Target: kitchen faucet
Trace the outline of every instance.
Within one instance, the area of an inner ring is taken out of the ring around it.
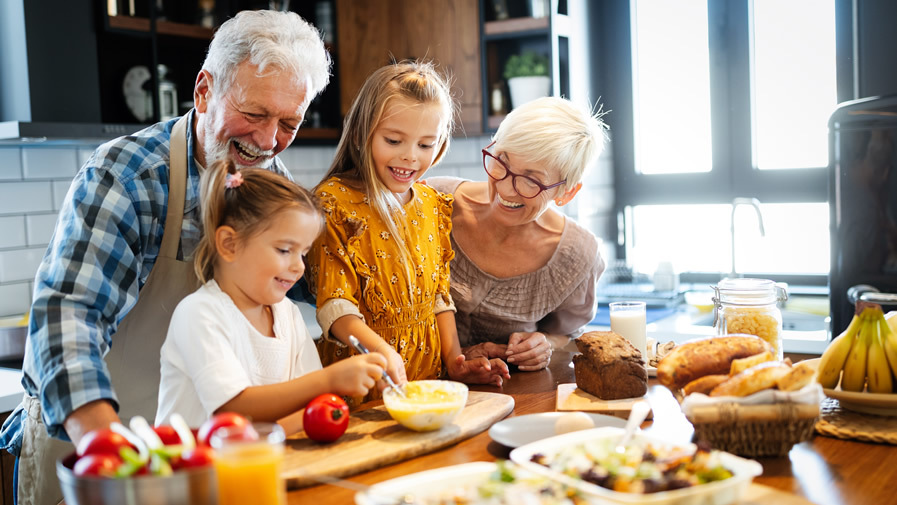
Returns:
[[[731,263],[732,269],[730,275],[731,278],[739,277],[736,271],[735,232],[735,216],[736,210],[739,205],[751,205],[755,210],[757,214],[759,229],[761,236],[765,236],[765,232],[762,213],[760,207],[760,202],[757,198],[735,197],[732,202],[732,208],[730,221],[731,243]]]

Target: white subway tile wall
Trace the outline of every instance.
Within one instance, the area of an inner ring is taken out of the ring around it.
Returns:
[[[20,148],[0,148],[0,181],[5,180],[21,180],[22,176],[22,153]]]
[[[37,246],[41,245],[45,246],[49,243],[55,228],[58,213],[47,213],[43,214],[25,215],[25,222],[27,238],[27,244],[30,246]]]
[[[23,149],[22,154],[24,173],[24,179],[28,180],[60,178],[73,178],[78,169],[78,149],[73,147],[48,147],[36,149]]]
[[[33,279],[53,232],[58,212],[64,202],[73,177],[98,145],[94,142],[81,145],[53,146],[0,146],[0,317],[24,314],[29,309],[33,286]],[[600,238],[608,242],[613,202],[611,158],[608,150],[588,173],[583,183],[583,189],[572,203],[559,209],[591,228]],[[428,174],[455,176],[475,180],[485,180],[480,150],[491,142],[488,136],[453,139],[451,148],[445,159]],[[328,168],[335,152],[335,146],[304,146],[289,148],[280,156],[297,182],[309,188],[319,183]]]
[[[13,216],[0,217],[0,249],[19,248],[26,246],[27,244],[24,222],[25,222],[25,217],[21,215]]]
[[[30,302],[32,295],[31,282],[20,282],[16,283],[0,283],[0,313],[7,316],[22,315],[26,313],[30,307]]]
[[[64,179],[66,180],[52,181],[51,186],[53,198],[53,210],[58,212],[62,207],[72,183],[72,179]]]

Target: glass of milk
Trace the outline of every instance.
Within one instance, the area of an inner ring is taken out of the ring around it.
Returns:
[[[627,339],[637,349],[641,352],[642,360],[644,363],[646,359],[646,303],[639,301],[622,301],[620,302],[614,302],[609,304],[611,330],[615,333]]]

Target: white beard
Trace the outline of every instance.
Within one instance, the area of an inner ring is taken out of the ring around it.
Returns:
[[[236,142],[236,138],[231,138],[225,141],[220,141],[216,139],[214,133],[211,129],[207,129],[204,135],[205,157],[207,168],[217,162],[231,158],[229,150],[231,142]],[[255,168],[268,168],[273,162],[273,158],[270,151],[263,151],[256,146],[252,146],[256,151],[264,153],[255,164],[249,166]],[[242,163],[234,162],[239,167],[246,166]]]

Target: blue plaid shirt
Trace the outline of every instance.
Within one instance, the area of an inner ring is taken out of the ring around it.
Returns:
[[[76,409],[92,401],[103,399],[118,405],[104,357],[111,345],[118,325],[134,306],[156,260],[161,244],[167,208],[169,181],[169,152],[171,132],[177,118],[106,143],[99,147],[75,177],[59,215],[55,231],[36,276],[22,383],[27,394],[40,398],[43,419],[51,436],[67,440],[63,422]],[[194,158],[193,115],[191,111],[187,132],[188,176],[179,257],[189,259],[200,238],[199,173]],[[21,449],[23,425],[26,413],[20,404],[5,422],[0,433],[0,447],[18,455]],[[280,159],[275,159],[274,170],[290,178]]]

